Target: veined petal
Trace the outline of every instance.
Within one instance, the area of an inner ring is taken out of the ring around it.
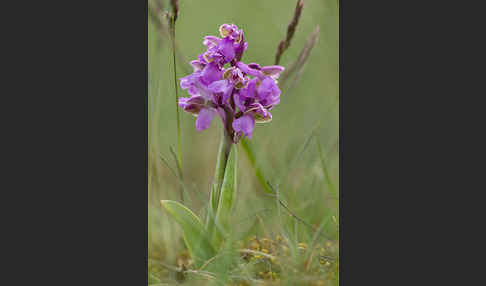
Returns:
[[[202,61],[198,60],[194,60],[189,63],[193,66],[194,72],[196,72],[200,71],[205,67],[206,63]]]
[[[237,62],[236,66],[244,73],[248,74],[249,75],[258,77],[262,77],[263,75],[259,70],[253,69],[247,65],[240,61],[241,62]]]
[[[217,46],[221,40],[220,38],[213,36],[206,36],[204,39],[203,43],[207,48],[211,48]]]
[[[255,122],[260,123],[266,123],[271,121],[272,120],[272,116],[270,112],[264,107],[259,103],[254,103],[250,105],[245,113],[246,114],[252,115],[255,120]]]
[[[179,103],[178,101],[179,106],[183,108],[184,110],[185,111],[194,115],[197,115],[200,111],[200,110],[206,106],[206,102],[204,98],[201,96],[194,96],[190,98],[183,97],[179,98]]]
[[[196,122],[196,127],[198,131],[201,131],[206,129],[209,128],[210,125],[215,113],[212,109],[206,108],[202,108],[204,109],[201,109],[197,117]]]
[[[255,122],[254,118],[252,116],[247,114],[248,115],[244,115],[237,119],[233,121],[233,122],[232,126],[235,132],[241,132],[244,134],[249,138],[251,138]]]
[[[180,85],[182,89],[187,89],[189,94],[192,95],[197,95],[198,93],[196,86],[200,76],[200,72],[195,72],[183,78],[180,78]]]
[[[265,66],[261,68],[262,73],[267,76],[271,76],[272,78],[277,79],[280,75],[280,74],[284,69],[284,67],[276,65],[272,66]]]

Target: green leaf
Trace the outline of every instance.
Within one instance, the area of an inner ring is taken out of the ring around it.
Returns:
[[[214,232],[215,236],[214,245],[218,248],[221,242],[222,236],[229,231],[229,219],[233,205],[234,199],[236,194],[237,180],[237,166],[238,162],[237,157],[237,148],[232,148],[229,156],[225,170],[224,177],[219,198],[218,208],[216,214],[216,221],[217,231]]]
[[[161,200],[161,204],[178,224],[180,225],[183,231],[184,240],[191,255],[195,262],[196,267],[200,267],[204,262],[215,255],[214,249],[205,230],[203,225],[198,217],[189,209],[183,205],[175,201],[167,200]]]

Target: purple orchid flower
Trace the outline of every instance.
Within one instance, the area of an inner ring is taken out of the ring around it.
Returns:
[[[219,30],[222,38],[211,36],[205,36],[203,43],[207,49],[197,60],[191,61],[194,70],[192,74],[180,79],[181,88],[186,89],[192,97],[179,99],[179,105],[187,112],[197,116],[196,127],[198,131],[208,129],[215,114],[219,115],[225,127],[225,132],[230,135],[235,144],[244,135],[251,139],[255,123],[269,122],[272,118],[270,111],[275,105],[280,103],[280,96],[281,92],[277,84],[277,79],[284,68],[280,66],[261,66],[255,63],[246,64],[241,61],[242,55],[249,45],[244,40],[243,31],[233,24],[222,24]],[[224,68],[229,63],[230,67]]]

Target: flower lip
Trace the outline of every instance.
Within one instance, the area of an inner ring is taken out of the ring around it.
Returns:
[[[214,117],[215,111],[211,109],[207,108],[203,108],[199,113],[196,120],[196,127],[198,131],[198,132],[203,130],[209,128],[210,125],[213,117]]]
[[[235,132],[241,132],[249,138],[251,138],[255,122],[255,120],[251,115],[247,114],[248,115],[244,115],[233,121],[232,126]]]

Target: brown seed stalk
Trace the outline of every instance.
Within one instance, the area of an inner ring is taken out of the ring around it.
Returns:
[[[294,80],[294,83],[302,73],[305,64],[313,48],[317,42],[319,33],[319,26],[316,26],[313,32],[307,40],[306,44],[301,51],[297,60],[286,69],[281,75],[279,79],[280,86],[285,86],[289,78],[295,73],[297,74]]]
[[[294,14],[293,18],[289,24],[287,28],[287,31],[286,38],[280,42],[278,46],[275,60],[275,64],[278,65],[280,61],[281,56],[286,49],[290,46],[291,39],[292,39],[299,21],[299,20],[304,4],[303,0],[298,0],[297,3]]]
[[[178,4],[178,0],[171,0],[172,12],[174,19],[174,23],[177,20],[179,8]]]

